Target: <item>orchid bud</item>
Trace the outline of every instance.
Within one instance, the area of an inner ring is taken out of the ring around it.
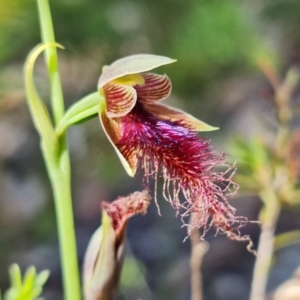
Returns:
[[[126,197],[121,197],[111,203],[106,202],[102,202],[102,218],[101,225],[93,235],[88,246],[84,261],[83,270],[84,295],[86,300],[107,300],[111,299],[117,290],[123,262],[125,242],[125,234],[127,222],[130,217],[136,214],[145,214],[151,198],[146,190],[142,192],[136,192]]]

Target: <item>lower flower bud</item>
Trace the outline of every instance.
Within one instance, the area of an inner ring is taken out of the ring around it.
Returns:
[[[136,214],[145,214],[150,203],[150,197],[147,190],[142,192],[136,192],[126,197],[121,197],[111,203],[103,202],[102,207],[103,211],[101,225],[92,236],[84,259],[83,272],[84,294],[85,300],[110,300],[117,290],[123,262],[124,254],[126,225],[129,218]]]

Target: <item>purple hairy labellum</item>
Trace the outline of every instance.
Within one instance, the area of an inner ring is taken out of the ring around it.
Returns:
[[[209,140],[198,136],[198,131],[209,131],[218,129],[205,123],[182,111],[160,103],[170,95],[172,86],[170,80],[167,76],[146,72],[154,68],[174,61],[166,57],[147,55],[134,55],[117,61],[105,68],[99,80],[98,86],[99,92],[105,97],[105,102],[101,107],[99,114],[101,123],[128,174],[133,177],[138,167],[142,168],[146,181],[152,177],[156,183],[159,175],[164,179],[163,195],[176,211],[181,213],[182,219],[193,214],[193,222],[188,225],[188,234],[190,235],[194,229],[201,228],[204,235],[212,227],[232,239],[251,242],[248,236],[241,236],[238,228],[248,222],[246,218],[235,216],[235,209],[228,202],[228,197],[234,195],[238,188],[232,179],[235,170],[235,166],[228,164],[224,153],[219,153],[213,150]]]

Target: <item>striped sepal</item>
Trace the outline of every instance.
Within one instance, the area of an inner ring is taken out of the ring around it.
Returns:
[[[134,87],[137,92],[138,95],[138,99],[145,104],[150,104],[156,102],[161,101],[165,99],[169,96],[171,92],[172,86],[171,82],[168,76],[164,75],[159,75],[151,73],[146,73],[144,74],[140,74],[144,77],[145,83],[140,85],[135,85]]]
[[[116,117],[120,117],[125,115],[129,113],[135,105],[137,98],[137,94],[135,90],[132,86],[121,85],[115,84],[106,84],[103,88],[104,95],[106,100],[106,110],[108,118]]]

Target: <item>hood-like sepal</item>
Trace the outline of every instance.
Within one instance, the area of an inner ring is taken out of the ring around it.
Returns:
[[[160,66],[169,64],[175,62],[176,60],[167,57],[148,54],[137,54],[139,55],[134,55],[123,58],[116,61],[109,66],[105,67],[99,79],[98,84],[98,90],[104,86],[104,85],[113,80],[124,76],[130,74],[136,74],[146,72]]]
[[[143,106],[146,107],[144,108],[158,119],[165,121],[169,121],[185,127],[186,128],[193,131],[209,131],[218,130],[218,127],[214,127],[209,125],[202,121],[183,111],[166,105],[160,104],[147,104]]]
[[[141,74],[144,79],[144,84],[139,85],[139,84],[134,87],[137,92],[138,96],[138,99],[144,104],[151,104],[155,102],[161,101],[165,99],[170,95],[172,88],[172,86],[171,81],[167,75],[160,75],[152,73],[144,73],[146,74]]]

